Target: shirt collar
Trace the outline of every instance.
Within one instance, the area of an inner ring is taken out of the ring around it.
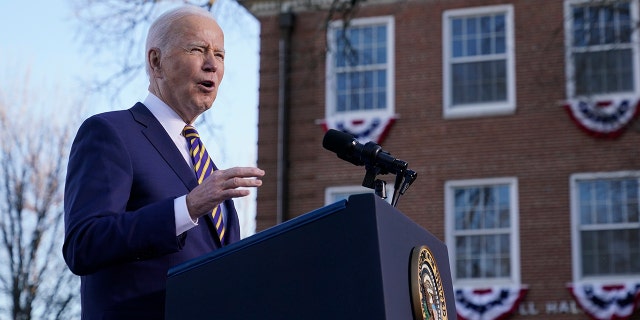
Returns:
[[[186,124],[176,112],[164,102],[157,97],[153,94],[149,92],[143,103],[151,112],[154,116],[160,123],[163,127],[170,135],[181,134]]]

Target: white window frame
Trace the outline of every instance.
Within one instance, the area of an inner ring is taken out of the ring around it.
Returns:
[[[355,185],[350,185],[348,186],[335,186],[329,187],[325,189],[325,197],[324,201],[325,205],[328,205],[336,202],[339,200],[334,200],[334,194],[347,194],[352,195],[370,193],[376,192],[372,189],[361,186]],[[386,186],[387,195],[386,202],[390,203],[392,199],[394,189],[392,185],[388,184]]]
[[[443,90],[443,115],[445,119],[506,115],[515,113],[516,107],[515,51],[514,32],[514,14],[513,5],[502,5],[448,10],[443,13]],[[451,97],[452,93],[451,81],[452,63],[470,61],[468,62],[480,61],[490,58],[503,57],[506,61],[507,76],[506,101],[487,102],[459,105],[454,105]],[[452,58],[451,45],[452,41],[451,36],[451,19],[454,18],[470,16],[481,16],[497,13],[503,13],[505,17],[506,28],[505,29],[506,35],[505,54],[477,57]]]
[[[376,17],[360,18],[349,21],[349,27],[376,25],[386,25],[387,29],[387,51],[386,76],[387,80],[386,93],[386,109],[357,110],[359,111],[339,112],[336,111],[336,72],[334,65],[336,50],[336,41],[333,34],[335,30],[343,27],[345,23],[341,20],[331,22],[327,31],[327,45],[329,49],[326,57],[325,110],[326,116],[331,117],[340,114],[364,114],[376,116],[377,115],[384,116],[394,114],[395,110],[395,59],[394,55],[395,49],[395,45],[394,16],[380,16]]]
[[[448,249],[452,279],[454,286],[481,286],[485,287],[495,285],[521,285],[520,259],[519,226],[518,180],[514,177],[502,177],[496,178],[446,181],[445,186],[445,238]],[[456,270],[456,251],[455,240],[456,232],[455,228],[454,195],[454,189],[460,187],[469,187],[489,185],[505,185],[509,185],[510,209],[510,264],[511,272],[510,277],[505,278],[461,279],[457,279]]]
[[[619,97],[626,94],[620,92],[608,94],[598,94],[587,97],[578,97],[576,92],[575,71],[572,52],[573,36],[572,6],[588,3],[596,5],[600,2],[596,0],[565,0],[564,5],[565,39],[565,59],[566,63],[565,67],[566,77],[566,93],[568,99],[579,98],[586,98],[596,100],[606,100]],[[638,47],[639,39],[639,33],[636,26],[632,32],[630,46],[632,50],[633,75],[634,85],[633,91],[627,94],[636,95],[640,93],[640,53]],[[630,6],[632,25],[637,25],[640,18],[638,14],[638,0],[629,0]],[[615,45],[608,45],[607,46],[612,47]]]
[[[582,276],[582,267],[580,233],[579,227],[580,223],[578,197],[578,181],[587,180],[626,178],[640,178],[640,171],[617,171],[615,172],[577,173],[570,175],[570,198],[571,223],[572,255],[572,263],[573,283],[579,283],[587,281],[591,283],[607,283],[611,281],[632,281],[630,280],[640,281],[640,275],[635,276],[627,275],[587,276]],[[635,223],[639,225],[640,223]]]

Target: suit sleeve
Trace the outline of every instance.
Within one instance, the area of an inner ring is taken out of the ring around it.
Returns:
[[[71,149],[68,166],[64,200],[65,218],[65,237],[63,247],[63,255],[71,271],[79,275],[86,275],[115,264],[137,261],[156,257],[175,252],[180,251],[180,238],[175,236],[174,198],[169,198],[145,205],[132,211],[126,211],[133,183],[133,170],[130,152],[126,146],[125,139],[111,123],[99,117],[92,117],[83,123],[78,132]]]

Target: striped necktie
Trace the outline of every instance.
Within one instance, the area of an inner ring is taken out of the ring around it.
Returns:
[[[183,134],[189,145],[190,155],[198,181],[200,185],[215,169],[213,164],[204,146],[196,129],[192,125],[187,125],[183,130]],[[225,229],[220,208],[217,205],[212,211],[212,215],[214,223],[216,229],[221,243],[224,243]]]

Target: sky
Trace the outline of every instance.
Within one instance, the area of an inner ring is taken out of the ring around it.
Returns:
[[[78,36],[81,26],[73,14],[71,0],[34,0],[30,1],[0,0],[0,85],[5,90],[28,74],[30,90],[52,96],[51,90],[59,90],[70,100],[83,95],[87,104],[83,109],[83,119],[95,113],[128,108],[146,97],[148,81],[143,70],[114,100],[102,95],[87,95],[83,88],[85,84],[106,77],[111,70],[106,70],[94,53],[94,49],[82,42]],[[221,130],[200,132],[204,142],[219,168],[227,168],[237,166],[255,166],[257,161],[258,74],[259,58],[259,22],[245,10],[230,0],[219,0],[222,6],[214,7],[214,14],[225,33],[225,75],[213,108],[206,113],[207,121]],[[251,196],[235,200],[239,212],[243,238],[255,233],[255,190]],[[101,54],[123,54],[107,50],[101,50]],[[144,58],[144,51],[139,54],[141,63]],[[71,104],[68,108],[78,108]]]

